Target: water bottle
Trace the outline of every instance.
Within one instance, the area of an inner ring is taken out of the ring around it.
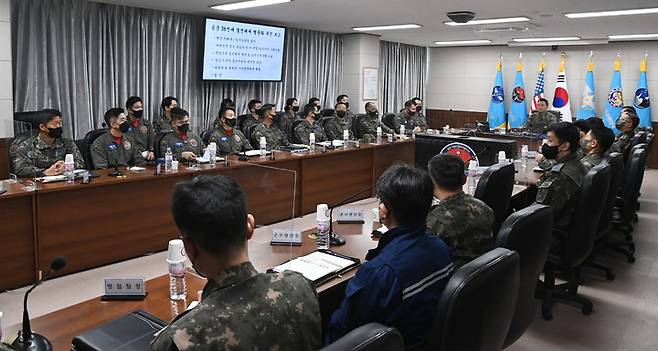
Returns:
[[[377,127],[376,134],[376,143],[379,144],[381,143],[382,139],[382,129],[381,127]]]
[[[330,236],[329,230],[330,224],[330,219],[328,215],[329,210],[327,204],[318,204],[316,210],[317,232],[317,249],[329,249],[330,240],[329,236]]]
[[[64,173],[66,177],[67,183],[72,183],[74,182],[75,174],[74,172],[75,168],[74,158],[72,154],[66,154],[65,156],[64,169],[65,169]]]
[[[170,300],[185,300],[187,293],[187,288],[185,276],[186,270],[185,266],[186,256],[182,240],[178,239],[174,240],[170,240],[167,256],[168,269],[169,273],[169,280]]]
[[[348,147],[349,139],[349,132],[347,129],[343,131],[343,148],[347,148]]]
[[[393,137],[394,137],[394,133],[389,133],[388,136],[388,143],[392,143],[394,142]]]
[[[499,151],[498,158],[498,163],[507,163],[506,155],[505,151]]]
[[[405,129],[406,129],[404,125],[401,125],[400,128],[400,139],[403,139],[405,134]]]
[[[316,141],[315,136],[315,132],[314,134],[313,132],[309,134],[309,146],[311,151],[315,151],[315,145]]]
[[[523,179],[527,179],[528,167],[528,159],[527,161],[528,155],[528,145],[523,145],[521,155],[522,153],[521,164],[521,174]]]
[[[215,160],[216,154],[216,144],[215,142],[211,142],[208,146],[209,160],[209,164],[211,167],[215,167],[216,163],[216,158]]]
[[[477,184],[476,180],[477,172],[477,164],[475,160],[471,160],[469,163],[468,172],[467,189],[467,193],[471,195],[474,195],[476,188]]]
[[[263,135],[263,137],[260,137],[260,155],[261,157],[265,157],[267,153],[267,144],[266,139]]]
[[[165,155],[165,172],[168,172],[166,173],[172,172],[173,169],[172,164],[173,158],[173,154],[171,150],[171,147],[167,147]]]

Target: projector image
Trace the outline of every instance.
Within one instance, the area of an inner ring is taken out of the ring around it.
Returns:
[[[448,12],[447,15],[451,20],[457,23],[466,23],[475,18],[476,14],[476,13],[469,11],[457,11],[453,12]]]

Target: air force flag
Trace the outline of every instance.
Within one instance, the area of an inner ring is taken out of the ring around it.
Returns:
[[[490,104],[487,116],[487,119],[491,128],[506,129],[506,122],[504,98],[503,83],[503,79],[501,70],[502,68],[502,62],[499,62],[494,86],[492,90]]]
[[[605,126],[613,130],[616,135],[621,132],[615,128],[616,122],[620,115],[624,103],[621,82],[621,60],[619,57],[615,62],[613,75],[609,93],[607,99],[606,107],[603,118]]]
[[[518,62],[515,83],[512,93],[512,100],[510,105],[509,122],[509,128],[521,128],[526,123],[528,115],[527,109],[526,98],[523,79],[522,64]]]
[[[647,87],[647,77],[646,73],[647,67],[647,58],[645,57],[641,63],[640,68],[640,77],[634,99],[634,105],[636,109],[640,122],[639,126],[646,128],[651,128],[652,124],[652,119],[650,102],[649,93]]]
[[[593,70],[594,64],[590,61],[588,65],[588,69],[586,74],[585,83],[583,90],[582,100],[580,108],[577,114],[577,119],[587,119],[596,116],[595,101],[595,87]]]

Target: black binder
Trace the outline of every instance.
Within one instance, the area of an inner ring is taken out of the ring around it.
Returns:
[[[150,346],[155,334],[164,328],[168,323],[142,310],[138,310],[91,330],[87,331],[75,337],[72,342],[72,350],[79,351],[95,351],[99,350],[108,351],[138,351],[149,350]]]

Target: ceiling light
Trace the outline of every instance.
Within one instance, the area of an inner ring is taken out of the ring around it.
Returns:
[[[459,26],[478,25],[495,24],[504,23],[523,22],[527,22],[531,19],[527,17],[511,17],[509,18],[483,19],[477,20],[472,20],[468,22],[464,23],[450,22],[444,22],[444,24],[451,26]]]
[[[212,9],[224,11],[230,11],[249,8],[265,6],[284,3],[290,2],[293,0],[249,0],[247,1],[243,1],[237,2],[218,5],[211,6]]]
[[[567,41],[576,41],[581,39],[580,37],[574,36],[572,37],[561,37],[539,38],[516,38],[512,40],[515,42],[521,43],[538,42],[546,42]]]
[[[580,45],[578,46],[587,45],[599,45],[608,43],[608,39],[580,39],[582,40],[562,41],[552,41],[530,42],[518,42],[510,41],[507,46],[514,47],[536,47],[559,46],[567,46]]]
[[[594,12],[575,13],[571,13],[565,14],[566,17],[571,18],[587,18],[598,17],[617,16],[632,15],[649,14],[653,14],[658,13],[658,8],[647,8],[643,9],[621,10]]]
[[[461,41],[438,41],[434,42],[435,45],[444,46],[451,46],[470,45],[475,45],[490,44],[493,42],[490,40],[463,40]]]
[[[633,40],[654,39],[658,39],[658,34],[628,34],[624,35],[610,35],[607,37],[611,40]]]
[[[415,24],[398,24],[396,25],[383,25],[379,26],[361,27],[356,27],[352,28],[353,30],[358,31],[372,31],[385,30],[406,29],[410,29],[421,28],[421,25]]]

